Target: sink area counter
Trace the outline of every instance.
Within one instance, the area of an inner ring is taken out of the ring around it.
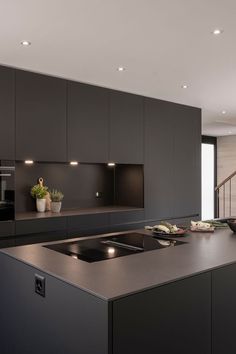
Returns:
[[[100,262],[89,263],[54,251],[54,250],[43,247],[45,244],[29,245],[1,250],[2,254],[16,259],[77,287],[104,300],[113,300],[185,278],[236,262],[236,236],[228,229],[216,230],[215,233],[190,233],[184,237],[175,238],[186,243],[178,247],[172,247],[134,254],[128,256],[105,260]],[[134,232],[144,233],[151,236],[151,232],[144,230],[137,230]],[[119,234],[117,232],[112,234],[102,235],[103,237]],[[96,238],[101,237],[101,235],[93,237]],[[56,243],[63,243],[63,240]],[[82,237],[77,240],[83,240]],[[49,245],[53,243],[46,243]]]

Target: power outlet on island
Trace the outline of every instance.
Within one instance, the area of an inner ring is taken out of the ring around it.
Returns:
[[[45,297],[45,277],[41,276],[42,275],[35,274],[35,293],[43,297]]]

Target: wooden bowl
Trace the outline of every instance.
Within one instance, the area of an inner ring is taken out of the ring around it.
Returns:
[[[235,233],[236,233],[236,220],[230,219],[232,220],[228,220],[227,223],[231,230]]]

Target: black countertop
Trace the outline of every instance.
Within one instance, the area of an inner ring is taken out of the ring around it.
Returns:
[[[133,207],[123,206],[103,206],[99,207],[81,208],[76,209],[62,210],[61,212],[57,213],[49,211],[45,212],[35,212],[37,211],[26,212],[16,213],[15,220],[18,221],[32,220],[39,219],[51,218],[64,217],[72,216],[87,215],[94,214],[109,213],[124,212],[135,211],[144,210],[144,208]]]
[[[61,254],[41,246],[42,244],[23,246],[5,249],[1,250],[1,252],[65,281],[96,296],[106,300],[112,300],[181,279],[236,262],[236,234],[233,234],[229,228],[222,230],[216,230],[215,233],[190,233],[186,236],[178,239],[188,243],[177,247],[171,247],[98,262],[93,263],[89,263]],[[150,231],[139,230],[135,231],[151,235]],[[108,235],[117,235],[117,233],[113,233]],[[54,242],[46,244],[53,244]]]

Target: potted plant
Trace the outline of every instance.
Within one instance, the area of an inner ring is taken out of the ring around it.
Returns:
[[[35,184],[31,189],[31,196],[36,199],[36,207],[38,212],[45,212],[46,206],[46,198],[45,198],[47,194],[48,187],[44,186],[41,184]]]
[[[54,212],[60,212],[62,203],[62,200],[64,196],[62,192],[55,189],[53,189],[53,190],[48,193],[50,193],[51,203],[51,211]]]

